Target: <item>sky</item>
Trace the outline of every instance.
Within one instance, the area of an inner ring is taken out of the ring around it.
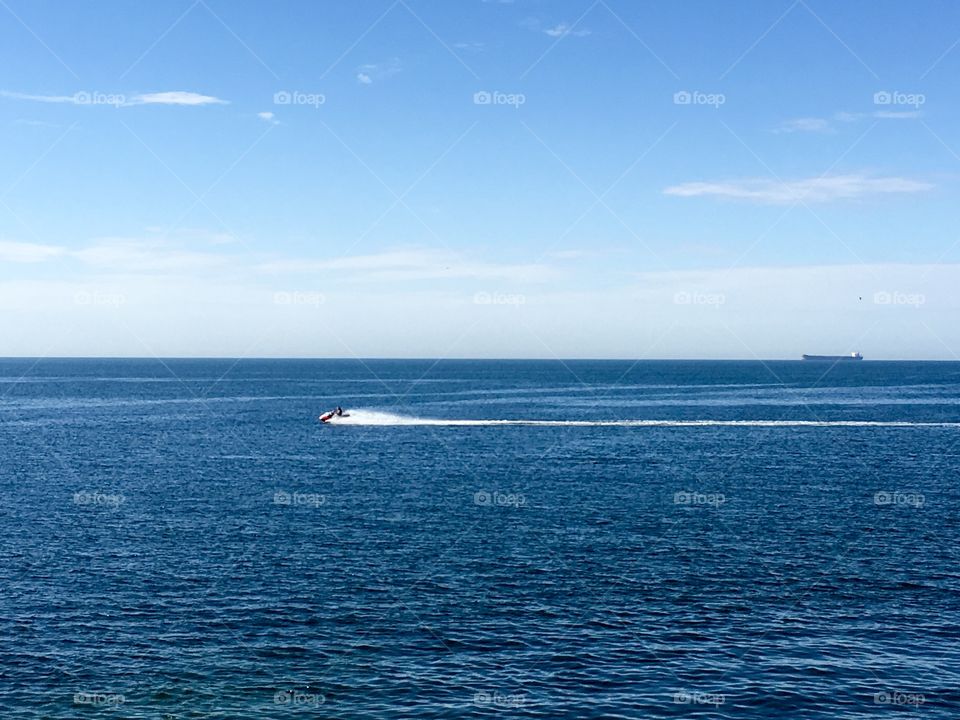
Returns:
[[[361,0],[357,2],[176,0],[153,3],[0,0],[0,356],[654,358],[782,358],[861,351],[868,359],[960,359],[960,238],[957,227],[960,156],[960,5],[952,1],[686,0]]]

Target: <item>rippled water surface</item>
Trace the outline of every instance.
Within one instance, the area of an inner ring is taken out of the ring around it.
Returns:
[[[614,717],[797,718],[960,717],[960,363],[638,362],[0,360],[0,711],[3,717],[244,718],[610,718]],[[339,403],[352,417],[321,426],[317,414]]]

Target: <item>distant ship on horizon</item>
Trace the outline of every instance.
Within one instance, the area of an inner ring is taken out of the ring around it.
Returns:
[[[825,361],[834,361],[851,360],[858,361],[863,359],[863,355],[859,352],[852,352],[845,355],[814,355],[802,354],[802,360]]]

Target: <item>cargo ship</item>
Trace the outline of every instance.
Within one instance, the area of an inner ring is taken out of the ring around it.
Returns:
[[[811,361],[841,361],[848,360],[859,361],[863,359],[862,353],[857,352],[853,352],[846,355],[813,355],[803,354],[801,359]]]

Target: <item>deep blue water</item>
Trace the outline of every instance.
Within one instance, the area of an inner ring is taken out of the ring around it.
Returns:
[[[5,718],[494,718],[774,718],[960,717],[960,363],[610,362],[95,360],[0,360],[0,715]],[[338,403],[353,414],[351,425],[321,426],[315,416]],[[552,425],[440,424],[440,420],[550,420]],[[563,425],[567,422],[673,420],[686,424]],[[778,421],[765,424],[696,424],[703,421]]]

